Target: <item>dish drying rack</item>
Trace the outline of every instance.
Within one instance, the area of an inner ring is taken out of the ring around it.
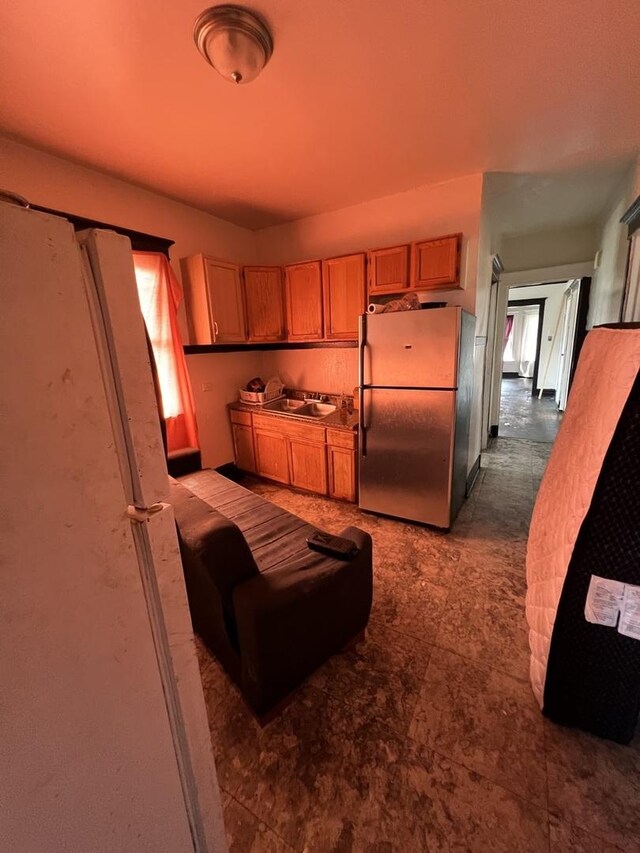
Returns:
[[[243,389],[239,389],[240,399],[241,402],[253,405],[259,405],[276,400],[283,396],[284,386],[280,379],[276,377],[273,377],[267,381],[264,392],[253,392]]]

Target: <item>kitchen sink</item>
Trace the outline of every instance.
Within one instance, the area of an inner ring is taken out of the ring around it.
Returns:
[[[327,404],[319,402],[311,402],[306,404],[295,413],[303,416],[317,418],[324,418],[336,410],[336,406],[331,404]]]
[[[278,400],[263,405],[261,409],[273,412],[285,413],[290,415],[316,419],[321,419],[327,416],[336,410],[336,406],[329,404],[318,402],[307,402],[287,398]]]
[[[296,413],[297,410],[303,408],[307,405],[304,401],[286,398],[283,398],[263,405],[262,408],[266,410],[278,412],[285,412],[291,414]]]

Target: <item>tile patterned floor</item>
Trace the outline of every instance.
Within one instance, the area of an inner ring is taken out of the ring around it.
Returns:
[[[370,531],[374,539],[375,602],[366,641],[329,661],[312,676],[281,715],[263,729],[253,720],[240,696],[202,646],[199,653],[231,853],[329,853],[453,851],[524,853],[603,853],[640,851],[640,738],[627,748],[553,725],[542,717],[528,686],[528,650],[524,611],[524,562],[528,521],[550,446],[527,441],[500,439],[486,455],[476,488],[449,535],[359,512],[356,507],[254,481],[247,483],[256,492],[334,533],[353,522]]]
[[[503,378],[501,390],[499,433],[501,437],[523,439],[544,442],[554,442],[562,416],[558,409],[553,397],[539,398],[531,395],[531,379],[517,378]]]

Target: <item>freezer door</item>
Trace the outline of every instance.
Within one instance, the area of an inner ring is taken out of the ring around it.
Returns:
[[[369,315],[365,319],[365,338],[361,341],[364,384],[372,386],[434,388],[455,388],[457,384],[457,370],[461,309],[456,307]]]
[[[361,390],[361,412],[359,505],[362,509],[443,527],[450,527],[452,459],[456,401],[456,391],[379,389]]]

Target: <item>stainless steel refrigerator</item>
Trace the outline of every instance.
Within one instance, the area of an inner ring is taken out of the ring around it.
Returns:
[[[365,510],[446,528],[451,526],[464,499],[467,478],[469,430],[473,380],[473,358],[475,317],[457,307],[361,316],[360,322],[359,360],[359,506]]]

